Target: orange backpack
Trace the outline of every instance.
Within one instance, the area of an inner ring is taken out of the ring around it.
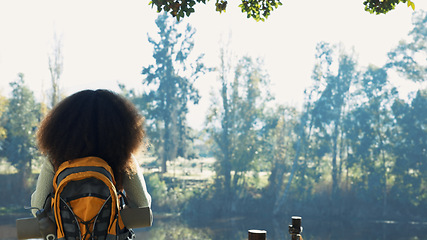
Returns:
[[[60,240],[85,240],[94,239],[99,240],[122,239],[131,239],[135,236],[132,230],[127,229],[124,225],[120,215],[121,199],[125,200],[124,195],[117,192],[113,173],[111,167],[102,159],[95,157],[86,157],[72,160],[62,163],[56,172],[53,181],[54,194],[51,198],[50,206],[53,211],[54,221],[56,225],[56,238]]]

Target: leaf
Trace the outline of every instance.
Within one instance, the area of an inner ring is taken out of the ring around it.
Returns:
[[[410,7],[415,11],[415,4],[410,0],[407,1],[407,6]]]

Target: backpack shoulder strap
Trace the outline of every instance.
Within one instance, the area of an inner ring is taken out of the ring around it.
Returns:
[[[59,183],[68,175],[72,173],[82,172],[89,171],[99,172],[107,176],[114,185],[116,184],[113,173],[112,169],[103,159],[96,157],[87,157],[85,158],[81,158],[68,161],[62,163],[56,172],[53,179],[53,186],[55,193]],[[64,173],[65,169],[67,172]]]

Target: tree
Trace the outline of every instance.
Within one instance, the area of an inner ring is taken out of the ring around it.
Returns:
[[[397,96],[397,90],[389,84],[386,68],[380,68],[370,65],[362,75],[358,92],[355,96],[360,104],[348,113],[344,122],[344,126],[348,142],[349,153],[347,165],[353,172],[357,172],[357,168],[365,174],[353,176],[352,181],[354,186],[358,187],[360,197],[363,201],[376,202],[382,202],[382,215],[386,215],[388,199],[388,191],[387,193],[389,167],[393,163],[391,139],[391,134],[393,127],[393,118],[390,111],[392,103]]]
[[[231,186],[231,163],[232,145],[231,147],[232,139],[232,133],[233,113],[230,104],[230,78],[231,65],[228,58],[229,56],[224,47],[220,48],[220,65],[217,70],[219,74],[219,80],[221,84],[220,96],[221,100],[215,99],[211,102],[222,102],[222,109],[219,104],[212,104],[211,108],[206,120],[208,124],[208,130],[214,143],[217,147],[217,151],[214,151],[217,162],[216,171],[219,176],[223,177],[222,187],[225,191],[225,194],[229,194]]]
[[[40,107],[36,102],[33,93],[29,88],[25,86],[23,74],[18,74],[19,78],[17,81],[10,83],[12,90],[12,97],[9,101],[7,112],[2,117],[5,124],[6,136],[3,146],[1,150],[1,155],[5,157],[18,171],[24,179],[31,173],[32,165],[32,161],[36,159],[39,156],[36,148],[35,139],[35,133],[40,117]]]
[[[157,63],[143,68],[142,74],[146,76],[143,83],[150,90],[140,98],[146,103],[137,106],[145,106],[148,127],[149,131],[147,131],[162,163],[162,172],[167,172],[167,161],[172,160],[176,157],[178,152],[184,155],[186,141],[189,137],[188,126],[186,120],[186,115],[188,112],[188,103],[192,103],[197,104],[200,97],[194,83],[202,73],[206,71],[205,65],[201,62],[203,55],[199,56],[196,60],[191,61],[190,57],[194,44],[193,37],[195,30],[189,25],[187,25],[184,35],[178,32],[178,22],[174,19],[169,18],[167,14],[161,14],[156,20],[156,24],[159,30],[159,41],[149,37],[149,41],[154,47],[153,57]]]
[[[338,59],[338,70],[336,74],[331,71],[332,68],[331,61],[326,62],[327,73],[318,80],[323,81],[324,87],[319,98],[316,102],[312,112],[314,120],[314,126],[318,129],[317,134],[321,140],[328,142],[329,149],[327,151],[331,158],[331,162],[332,170],[331,174],[332,178],[332,199],[336,199],[338,195],[338,189],[340,169],[338,164],[340,149],[340,142],[342,139],[342,122],[349,92],[351,84],[357,79],[356,61],[352,55],[341,53]],[[329,55],[328,59],[332,57],[332,52],[329,46],[324,43],[320,43],[317,47],[324,50]]]
[[[152,0],[150,3],[152,7],[156,6],[158,12],[168,12],[178,20],[187,16],[188,17],[195,12],[195,5],[201,3],[205,4],[210,0],[167,0],[163,1],[157,0]],[[265,21],[274,9],[276,9],[282,4],[281,0],[241,0],[240,8],[243,13],[246,13],[248,18],[252,18],[258,21]],[[394,9],[397,4],[401,3],[405,3],[414,10],[416,5],[410,0],[364,0],[363,4],[365,5],[365,11],[377,14],[384,14]],[[215,6],[218,13],[225,12],[227,7],[228,1],[226,0],[216,0]]]
[[[270,175],[268,180],[269,184],[267,188],[267,193],[274,202],[273,210],[273,214],[278,214],[285,202],[296,170],[300,146],[297,138],[303,136],[295,136],[298,134],[295,130],[297,123],[297,116],[296,109],[288,107],[279,106],[273,113],[266,117],[267,123],[265,126],[264,130],[267,134],[263,138],[265,142],[263,145],[265,147],[261,152],[263,158],[268,158],[271,166]],[[283,191],[282,190],[284,176],[285,172],[290,172],[287,184]]]
[[[223,48],[221,51],[221,64],[219,70],[219,78],[221,85],[219,92],[220,99],[215,98],[212,102],[207,120],[208,124],[208,131],[212,139],[215,157],[217,160],[216,171],[218,176],[217,181],[221,187],[221,191],[229,200],[225,207],[232,210],[236,209],[239,197],[243,196],[244,186],[247,172],[251,170],[257,170],[262,143],[261,131],[263,123],[262,121],[263,117],[265,105],[271,98],[268,92],[264,92],[268,85],[268,78],[262,69],[262,62],[253,60],[248,57],[243,57],[234,68],[234,72],[231,75],[231,65],[227,64],[226,55]]]
[[[388,53],[388,62],[386,65],[387,68],[391,68],[396,70],[404,77],[414,82],[424,82],[427,78],[427,64],[425,61],[427,58],[427,12],[421,11],[413,15],[413,29],[408,34],[411,38],[410,42],[400,41],[397,47]]]
[[[235,172],[233,179],[234,183],[233,186],[237,186],[239,178],[245,175],[239,175],[253,169],[257,170],[257,166],[256,162],[259,158],[261,142],[260,131],[263,124],[264,110],[267,103],[272,99],[268,89],[269,81],[268,76],[263,69],[263,62],[259,59],[254,60],[248,57],[242,57],[235,68],[234,79],[231,86],[232,90],[230,103],[231,103],[234,116],[232,124],[232,132],[234,139],[231,144],[233,149],[232,154],[232,168]]]
[[[6,114],[8,103],[8,101],[6,97],[2,95],[0,95],[0,152],[2,151],[5,138],[6,138],[6,130],[4,127],[5,123],[4,122],[5,119],[4,114]]]
[[[402,3],[407,3],[407,6],[413,8],[411,9],[415,10],[415,4],[410,0],[366,0],[362,3],[365,5],[365,11],[367,11],[371,13],[380,14],[384,14],[394,9],[397,4]]]
[[[426,186],[427,182],[427,127],[427,90],[419,90],[416,94],[411,103],[406,103],[402,100],[396,100],[392,108],[396,121],[397,126],[396,128],[397,132],[396,136],[393,140],[394,144],[392,151],[396,157],[396,162],[392,169],[395,179],[395,183],[391,190],[392,200],[396,209],[403,209],[411,214],[417,214],[417,207],[427,207],[425,203],[427,198]]]
[[[269,109],[265,115],[264,120],[264,126],[262,130],[263,134],[262,135],[263,142],[262,146],[261,157],[271,166],[267,189],[267,195],[275,197],[280,191],[283,180],[283,175],[289,168],[289,158],[293,155],[289,153],[293,152],[293,138],[296,116],[296,108],[282,106],[280,105],[273,109]]]
[[[61,49],[62,49],[61,39],[56,36],[56,34],[55,33],[54,40],[54,45],[52,51],[49,55],[48,57],[49,71],[50,72],[52,89],[51,95],[51,99],[50,103],[51,107],[55,106],[60,100],[60,92],[59,88],[60,84],[60,78],[63,71],[63,58]]]

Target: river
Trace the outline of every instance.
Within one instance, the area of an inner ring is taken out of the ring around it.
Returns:
[[[148,229],[136,229],[137,239],[195,239],[236,240],[242,240],[247,239],[247,233],[249,229],[267,230],[267,239],[272,240],[286,240],[291,238],[288,232],[288,225],[291,224],[291,216],[273,219],[238,217],[234,218],[216,219],[209,221],[201,221],[189,222],[177,217],[161,218],[154,221],[152,227]],[[304,219],[302,221],[303,230],[302,235],[305,240],[411,240],[427,240],[427,222],[406,222],[384,221],[332,221]]]
[[[282,218],[271,219],[248,217],[222,218],[207,220],[187,221],[181,217],[160,215],[155,214],[154,219],[153,226],[149,228],[135,229],[136,237],[137,240],[147,239],[160,240],[171,240],[175,239],[182,240],[247,240],[247,230],[252,229],[267,230],[267,239],[272,240],[286,240],[291,239],[288,233],[288,225],[291,224],[291,217],[287,216]],[[303,230],[302,235],[305,240],[427,240],[427,222],[407,222],[385,221],[331,221],[308,219],[303,218],[302,222]],[[13,217],[7,217],[3,216],[0,220],[0,239],[16,240],[16,230]]]

